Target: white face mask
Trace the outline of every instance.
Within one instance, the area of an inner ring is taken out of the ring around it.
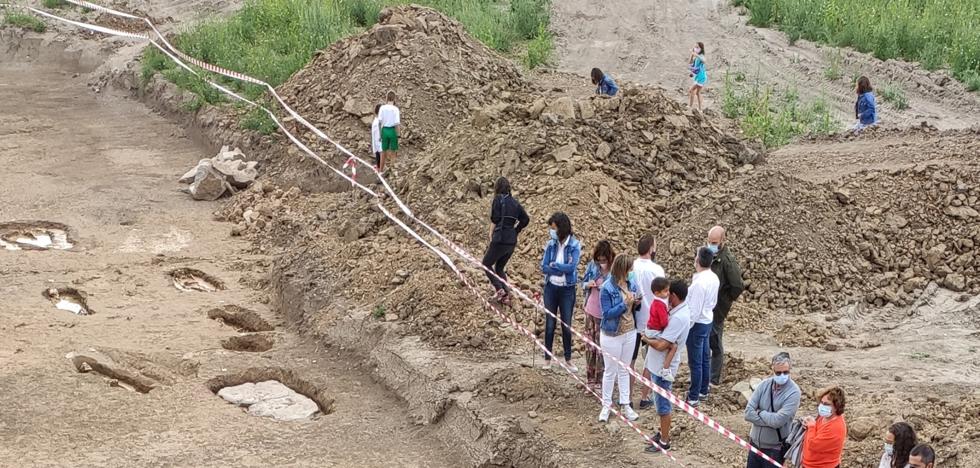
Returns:
[[[832,408],[830,405],[826,405],[821,403],[818,407],[818,415],[823,417],[825,418],[829,418],[832,414]]]
[[[888,456],[892,456],[894,451],[893,444],[885,443],[884,446],[884,451]]]

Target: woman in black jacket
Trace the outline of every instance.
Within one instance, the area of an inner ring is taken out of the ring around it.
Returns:
[[[529,217],[519,202],[511,196],[511,187],[509,182],[505,177],[500,177],[495,184],[495,196],[492,203],[490,219],[492,223],[492,230],[491,241],[484,256],[483,265],[492,270],[501,278],[507,279],[505,268],[515,249],[518,235],[529,223]],[[487,275],[496,292],[495,299],[506,305],[510,305],[510,298],[508,290],[504,283],[487,271]]]

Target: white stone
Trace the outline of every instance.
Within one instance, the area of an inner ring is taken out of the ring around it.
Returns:
[[[308,419],[319,411],[318,405],[306,396],[301,395],[278,381],[270,380],[257,383],[246,383],[241,385],[226,387],[219,390],[218,396],[235,405],[248,407],[248,413],[256,416],[269,417],[282,421],[291,421]]]

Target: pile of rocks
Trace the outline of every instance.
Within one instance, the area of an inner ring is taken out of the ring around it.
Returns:
[[[221,150],[215,157],[200,160],[196,167],[190,170],[179,179],[180,183],[190,184],[186,191],[196,200],[202,200],[213,201],[226,194],[232,194],[241,189],[247,188],[257,177],[257,161],[246,161],[246,156],[237,148],[230,150],[227,146],[223,146]]]

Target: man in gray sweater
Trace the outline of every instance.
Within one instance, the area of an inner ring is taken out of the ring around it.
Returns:
[[[754,391],[745,410],[745,420],[752,424],[750,435],[750,443],[768,456],[781,463],[784,462],[786,451],[783,445],[790,433],[791,425],[800,404],[801,394],[800,387],[790,379],[791,361],[789,353],[781,352],[773,356],[772,363],[773,376],[762,382]],[[772,465],[754,453],[749,452],[746,468],[766,468]]]

